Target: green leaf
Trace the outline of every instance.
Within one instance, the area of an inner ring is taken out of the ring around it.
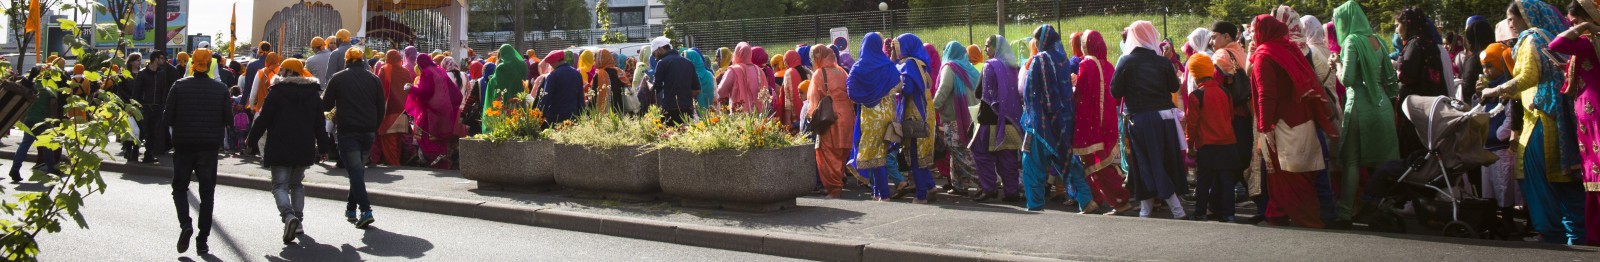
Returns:
[[[74,47],[70,49],[70,53],[75,57],[83,57],[84,50],[80,48],[76,47]]]
[[[63,19],[57,19],[58,24],[59,22],[59,27],[63,30],[75,30],[78,24],[74,21],[69,19],[61,18]]]
[[[84,76],[87,81],[94,82],[100,81],[101,78],[101,74],[91,71],[86,71]]]

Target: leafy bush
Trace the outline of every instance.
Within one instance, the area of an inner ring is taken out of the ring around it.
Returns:
[[[718,112],[700,112],[700,116],[681,126],[668,129],[661,140],[651,145],[650,149],[670,148],[684,150],[695,153],[704,153],[720,150],[735,150],[744,151],[758,149],[775,149],[810,144],[809,138],[802,134],[794,134],[787,131],[788,127],[769,117],[756,113],[731,113],[716,111]]]
[[[606,149],[624,146],[643,146],[658,140],[666,129],[662,122],[662,110],[652,106],[644,116],[633,116],[599,112],[592,110],[587,110],[573,119],[555,125],[550,129],[544,131],[545,135],[558,144],[571,145],[581,145],[586,147]]]

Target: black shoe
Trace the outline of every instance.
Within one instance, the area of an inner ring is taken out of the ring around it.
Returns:
[[[24,180],[25,179],[20,176],[20,173],[18,173],[14,172],[10,174],[10,178],[14,181],[11,182],[14,184],[23,182]]]
[[[1339,230],[1348,230],[1352,228],[1352,222],[1348,220],[1336,220],[1336,221],[1329,223],[1325,226],[1326,229]]]
[[[196,248],[197,254],[209,254],[209,247],[206,240],[201,239],[197,239],[196,244]]]
[[[1225,216],[1227,217],[1223,217],[1218,220],[1219,222],[1230,223],[1237,223],[1236,217],[1232,216]]]
[[[1254,216],[1247,220],[1245,221],[1249,224],[1260,224],[1266,220],[1264,216],[1261,216],[1257,215],[1259,216]]]
[[[1008,203],[1013,203],[1020,202],[1023,198],[1017,195],[1010,195],[1002,198],[1002,201]]]
[[[180,238],[177,244],[177,249],[178,253],[182,253],[187,252],[190,243],[190,239],[194,233],[192,228],[187,228],[187,227],[182,230],[180,234]]]
[[[981,202],[990,200],[994,198],[995,198],[995,194],[992,194],[988,192],[981,192],[972,200],[976,202]]]
[[[298,218],[291,218],[284,226],[284,231],[282,235],[282,240],[284,244],[288,244],[292,243],[297,233],[299,225],[300,219]]]
[[[1184,218],[1184,220],[1195,221],[1205,221],[1207,220],[1207,216],[1202,214],[1192,214]]]

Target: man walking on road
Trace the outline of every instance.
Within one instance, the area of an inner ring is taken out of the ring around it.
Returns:
[[[182,231],[177,247],[178,253],[187,252],[190,234],[194,233],[189,215],[188,186],[191,175],[200,181],[199,197],[200,201],[199,234],[194,238],[198,253],[208,253],[207,239],[211,230],[218,163],[218,149],[222,145],[223,133],[231,123],[231,108],[227,89],[219,80],[211,79],[205,71],[210,69],[211,59],[193,59],[191,67],[196,71],[193,76],[177,81],[166,95],[162,118],[172,129],[171,142],[176,151],[172,161],[174,173],[172,188],[172,195]],[[197,57],[210,57],[210,49],[194,50]]]
[[[304,60],[290,59],[283,62],[277,74],[282,77],[269,88],[264,101],[248,136],[248,145],[259,145],[263,135],[270,133],[262,153],[261,163],[271,169],[274,198],[284,225],[283,240],[284,244],[292,243],[296,234],[302,233],[301,222],[304,216],[304,187],[302,183],[307,168],[326,158],[325,154],[331,145],[326,133],[318,80],[306,70]],[[273,77],[267,75],[257,77]]]
[[[364,62],[364,54],[362,48],[349,48],[343,55],[342,62],[346,64],[345,70],[335,73],[327,82],[328,86],[323,98],[324,110],[334,115],[340,159],[348,174],[350,186],[345,217],[359,228],[364,228],[374,222],[364,182],[364,174],[379,123],[382,119],[386,101],[383,95],[382,82],[369,70]],[[357,219],[357,208],[361,211]]]

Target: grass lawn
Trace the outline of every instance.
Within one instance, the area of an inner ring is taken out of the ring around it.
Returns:
[[[1058,30],[1062,30],[1063,38],[1070,36],[1072,32],[1079,32],[1090,29],[1100,31],[1106,41],[1111,61],[1115,61],[1122,54],[1119,44],[1121,40],[1120,33],[1122,29],[1137,20],[1150,20],[1161,30],[1161,15],[1114,15],[1081,17],[1064,19],[1056,25]],[[988,36],[997,31],[996,26],[989,24],[972,26],[970,32],[967,26],[954,26],[907,30],[906,32],[914,33],[924,41],[942,49],[948,41],[958,41],[964,46],[974,43],[969,40],[969,34],[981,46]],[[1167,25],[1168,34],[1164,36],[1180,46],[1188,40],[1183,38],[1196,27],[1209,27],[1214,20],[1206,16],[1187,14],[1168,16]],[[1031,35],[1033,31],[1045,22],[1007,24],[1005,36],[1009,40],[1014,41]],[[762,45],[769,55],[782,54],[795,48],[800,42],[758,43],[753,44]],[[852,31],[850,42],[852,54],[859,54],[861,36],[868,32],[862,31]],[[897,36],[901,33],[885,34],[886,39]],[[714,56],[714,52],[704,53],[709,56]],[[1063,40],[1064,45],[1070,44]]]

